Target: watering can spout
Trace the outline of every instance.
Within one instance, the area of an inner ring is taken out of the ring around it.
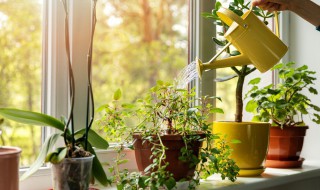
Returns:
[[[241,66],[251,64],[251,63],[250,59],[246,56],[241,54],[242,55],[232,56],[227,58],[221,59],[216,60],[216,59],[210,61],[206,63],[202,63],[202,62],[200,59],[196,58],[197,71],[200,79],[202,76],[203,71],[220,68],[230,67],[237,66]]]

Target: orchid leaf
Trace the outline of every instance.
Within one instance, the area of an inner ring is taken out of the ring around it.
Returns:
[[[49,153],[46,157],[45,162],[50,162],[54,164],[60,163],[66,156],[67,154],[68,149],[65,147],[61,147],[57,148],[54,152]]]
[[[88,151],[92,153],[94,156],[92,166],[92,174],[97,181],[103,185],[105,186],[112,183],[111,182],[109,179],[108,179],[100,162],[97,155],[96,154],[89,141],[87,148],[88,146]],[[84,147],[84,142],[82,144]]]
[[[21,110],[12,108],[0,108],[0,115],[1,115],[6,118],[20,123],[33,125],[42,126],[49,126],[57,129],[63,132],[64,128],[64,124],[60,121],[55,118],[48,115],[36,112],[28,111]]]
[[[107,149],[109,146],[108,142],[99,135],[94,131],[90,129],[88,133],[89,139],[88,139],[91,145],[96,148],[101,149]],[[82,129],[75,132],[75,137],[79,137],[78,138],[83,136],[83,134],[85,134],[86,129]]]
[[[25,179],[34,173],[44,164],[46,157],[51,149],[53,148],[55,144],[58,139],[62,134],[63,133],[56,133],[47,138],[46,140],[42,146],[39,154],[36,160],[30,167],[20,178],[20,180],[24,180]]]

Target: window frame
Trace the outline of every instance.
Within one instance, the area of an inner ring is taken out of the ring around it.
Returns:
[[[43,68],[42,97],[42,112],[57,118],[68,114],[68,97],[67,72],[64,29],[64,24],[65,15],[61,1],[47,1],[43,0],[43,31],[42,64]],[[87,73],[86,58],[88,48],[90,32],[89,30],[91,23],[90,15],[90,10],[84,8],[92,5],[90,1],[70,0],[69,8],[70,24],[70,38],[71,54],[76,84],[76,94],[86,94],[86,85],[80,85],[87,83],[87,79],[83,78]],[[207,0],[203,1],[193,0],[189,0],[189,53],[189,60],[194,60],[197,56],[204,60],[209,60],[214,48],[211,38],[212,34],[215,30],[211,22],[201,16],[201,12],[205,11],[210,12],[211,10],[212,1]],[[20,183],[20,190],[35,188],[33,184],[37,184],[36,189],[46,189],[51,188],[51,183],[47,183],[51,180],[51,170],[49,166],[45,166],[34,174]],[[197,87],[198,96],[199,94],[213,95],[215,87],[213,79],[215,71],[205,72],[203,81],[195,80],[192,85]],[[81,127],[81,123],[85,123],[85,109],[86,96],[76,96],[75,103],[75,126]],[[54,129],[47,127],[42,130],[42,140],[44,140],[47,136],[55,132]],[[97,155],[104,155],[115,150],[99,150]],[[24,173],[28,169],[20,169],[20,175]],[[80,36],[77,31],[82,31]]]
[[[64,18],[63,4],[59,1],[49,1],[43,0],[43,60],[42,109],[43,112],[58,118],[63,115],[67,115],[69,102],[66,97],[68,97],[68,86],[65,81],[67,81],[67,71],[64,34]],[[85,110],[80,108],[85,106],[86,98],[86,86],[87,80],[83,78],[87,72],[86,61],[86,57],[79,57],[80,54],[86,56],[89,40],[89,29],[91,24],[90,11],[83,7],[91,6],[91,1],[70,0],[70,10],[71,48],[73,53],[71,56],[76,81],[75,118],[84,120],[75,120],[75,126],[81,127],[81,123],[85,123],[84,118],[80,116],[85,114]],[[198,57],[205,61],[209,60],[212,56],[212,52],[215,52],[215,46],[211,39],[212,36],[215,32],[215,28],[211,21],[202,17],[201,12],[210,12],[216,1],[208,0],[189,0],[189,63]],[[20,182],[20,190],[35,189],[47,189],[51,187],[51,183],[47,183],[51,180],[51,171],[50,167],[46,166],[24,181]],[[215,76],[215,70],[204,73],[202,80],[196,79],[191,85],[191,87],[196,87],[197,96],[205,95],[214,96],[216,87],[213,80]],[[43,132],[42,140],[55,131],[50,128],[45,128]],[[284,24],[288,20],[288,16],[284,16],[280,18]],[[98,151],[98,155],[105,153],[111,150],[105,151]],[[19,174],[21,174],[27,169],[21,169]],[[286,30],[289,26],[281,26]],[[79,35],[87,36],[87,38],[83,38]],[[78,45],[79,42],[86,45]],[[289,32],[287,30],[282,32]]]

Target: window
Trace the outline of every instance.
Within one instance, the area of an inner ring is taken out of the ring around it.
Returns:
[[[123,89],[125,101],[131,101],[137,98],[144,91],[155,84],[158,79],[170,81],[196,56],[202,56],[206,53],[211,56],[211,51],[199,52],[198,36],[202,34],[203,19],[200,15],[204,8],[210,9],[212,2],[205,3],[195,0],[144,0],[140,1],[130,0],[122,1],[98,0],[98,22],[96,30],[94,45],[94,55],[93,82],[96,107],[111,100],[114,91],[119,87]],[[0,55],[0,65],[1,77],[7,81],[0,80],[1,89],[10,89],[5,91],[0,90],[1,96],[0,100],[1,106],[42,111],[58,118],[67,115],[67,72],[64,36],[64,11],[60,1],[31,0],[27,1],[17,0],[0,0],[0,39],[1,49],[5,49]],[[72,54],[72,60],[74,68],[76,85],[76,105],[74,114],[77,119],[75,126],[81,127],[85,119],[86,85],[86,56],[88,49],[90,18],[90,10],[91,0],[85,1],[70,1],[71,29],[70,34]],[[33,184],[32,180],[37,180],[39,189],[48,189],[51,185],[46,183],[51,179],[44,178],[42,174],[38,174],[24,182],[21,188],[27,188]],[[41,135],[45,136],[51,129],[42,131],[39,127],[31,129],[37,129],[37,136],[30,137],[30,133],[23,142],[30,142],[34,140],[37,144],[36,150],[38,151],[41,140]],[[17,29],[8,28],[9,13],[22,20],[18,21]],[[213,48],[210,35],[200,36],[202,41],[208,43],[209,49]],[[35,157],[26,156],[29,160],[25,167],[34,161]],[[19,49],[23,41],[30,42],[30,46],[25,46]],[[28,95],[27,86],[28,81],[33,89]],[[11,123],[5,123],[0,127],[15,126]],[[32,108],[28,107],[28,100],[32,100]],[[23,80],[13,82],[14,78],[23,78]],[[23,152],[28,152],[22,145],[14,144],[23,148]],[[11,95],[17,91],[25,93]],[[14,37],[15,32],[23,35]],[[212,32],[211,24],[207,32]],[[24,126],[25,130],[30,130],[29,126]],[[10,73],[4,70],[11,68]],[[188,50],[193,53],[188,56]]]
[[[41,111],[41,57],[42,51],[41,47],[42,23],[42,0],[0,0],[0,72],[1,76],[0,85],[0,107],[11,107],[35,111]],[[0,137],[0,145],[8,145],[21,147],[23,149],[21,157],[21,167],[29,166],[35,159],[41,144],[41,128],[37,128],[19,124],[5,120],[0,126],[2,133]]]

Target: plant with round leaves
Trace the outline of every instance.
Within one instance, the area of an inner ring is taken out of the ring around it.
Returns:
[[[313,86],[316,79],[314,75],[316,71],[310,71],[306,65],[295,68],[293,62],[279,64],[273,67],[273,70],[278,73],[280,81],[277,85],[270,84],[263,87],[258,86],[261,80],[260,78],[252,79],[249,83],[252,87],[250,91],[245,96],[250,99],[246,106],[246,111],[254,113],[254,120],[269,122],[271,120],[273,125],[283,127],[290,127],[300,125],[304,125],[303,119],[303,115],[309,115],[314,123],[320,124],[320,114],[319,116],[320,108],[311,101],[305,93],[308,92],[317,96],[318,92]]]

